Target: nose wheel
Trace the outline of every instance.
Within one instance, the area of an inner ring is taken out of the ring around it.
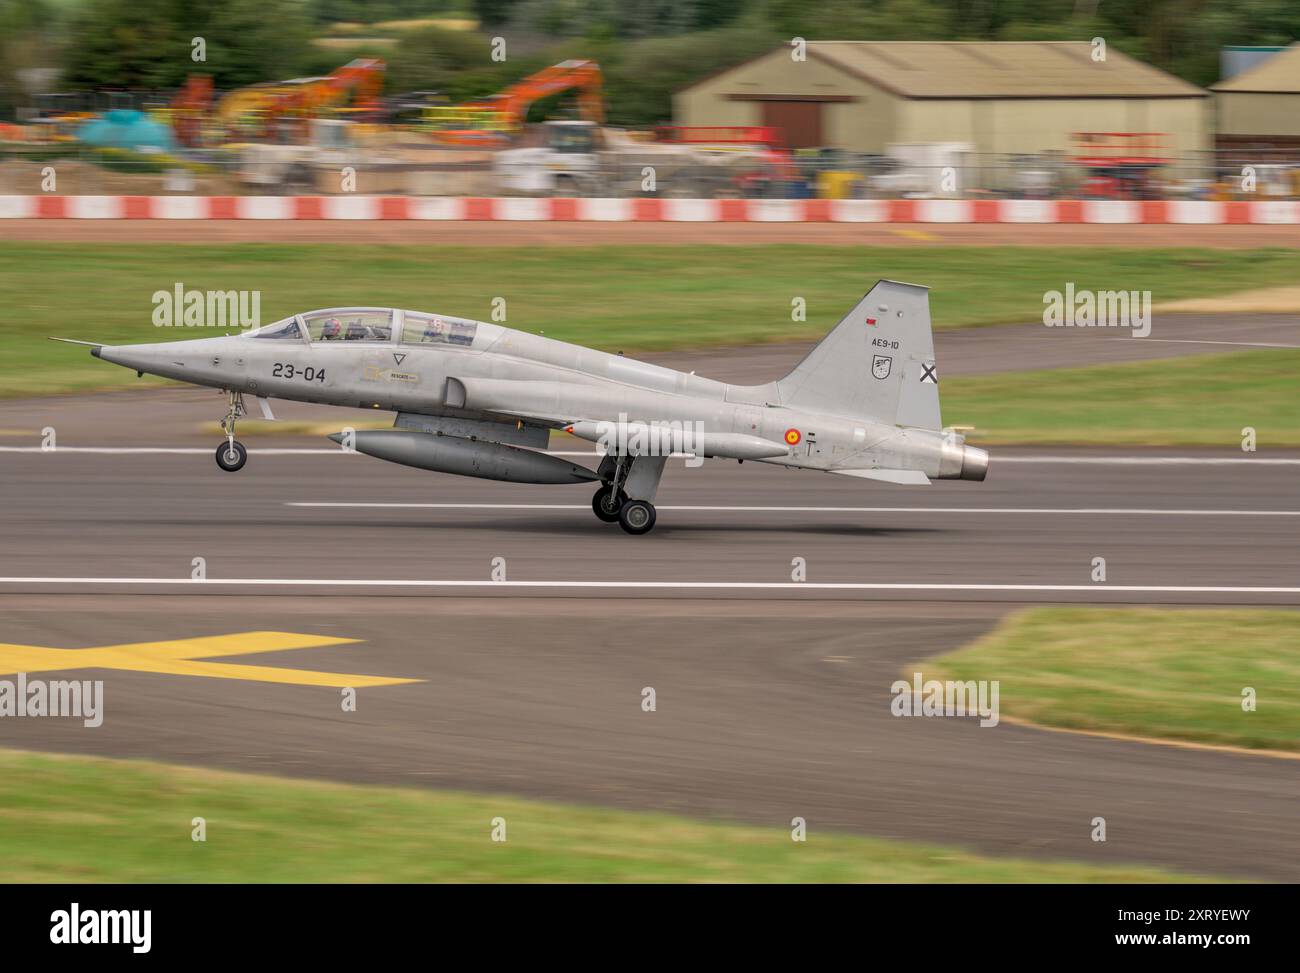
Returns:
[[[243,444],[232,439],[219,445],[216,450],[215,454],[217,465],[223,470],[229,472],[236,472],[244,466],[247,460],[247,451]]]
[[[227,414],[221,421],[221,427],[226,436],[226,441],[217,447],[215,454],[217,464],[223,471],[235,472],[243,468],[247,460],[247,451],[243,444],[234,439],[236,420],[245,414],[245,410],[241,392],[227,391],[229,406]]]

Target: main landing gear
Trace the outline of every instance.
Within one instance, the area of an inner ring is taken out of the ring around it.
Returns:
[[[632,499],[624,489],[633,460],[627,457],[607,457],[600,472],[610,477],[597,491],[592,500],[593,511],[600,520],[607,523],[618,522],[624,531],[633,535],[642,535],[653,529],[656,521],[656,510],[648,499]],[[657,484],[657,470],[654,478]],[[663,467],[660,461],[659,470]]]
[[[654,527],[656,520],[656,514],[655,507],[649,501],[639,500],[628,500],[621,506],[618,517],[620,525],[628,534],[639,535],[647,533]]]
[[[596,516],[602,521],[608,523],[613,523],[619,521],[619,511],[628,498],[625,492],[619,491],[616,495],[613,491],[612,485],[601,486],[593,497],[592,504]]]
[[[235,472],[243,468],[247,460],[247,451],[243,444],[234,439],[236,420],[246,414],[241,393],[232,390],[227,392],[229,403],[228,413],[221,421],[221,427],[226,436],[226,441],[217,447],[215,454],[217,465],[224,471]]]
[[[596,516],[602,521],[608,523],[617,522],[629,534],[638,535],[647,533],[654,527],[656,520],[656,512],[654,506],[649,501],[628,499],[627,494],[620,490],[615,496],[612,486],[602,486],[593,497],[592,504]]]

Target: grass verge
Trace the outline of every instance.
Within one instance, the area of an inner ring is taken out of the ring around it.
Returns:
[[[121,760],[0,751],[0,880],[7,882],[537,882],[1165,882],[1191,879],[1154,869],[993,858],[952,849],[812,831],[805,843],[794,843],[787,830],[705,822],[673,816],[576,807],[510,798],[310,782]],[[507,842],[491,841],[492,819],[505,818]],[[207,841],[191,839],[192,818],[206,819]]]
[[[130,385],[133,373],[96,362],[80,350],[44,340],[53,335],[116,343],[181,339],[214,329],[160,329],[151,325],[152,295],[180,283],[197,290],[259,290],[264,323],[299,310],[346,304],[396,305],[490,320],[494,297],[506,298],[507,324],[615,352],[819,339],[877,278],[889,277],[931,286],[934,320],[938,328],[1041,319],[1043,293],[1073,281],[1078,288],[1151,290],[1157,302],[1210,296],[1293,283],[1300,272],[1300,250],[1227,251],[996,247],[915,249],[855,248],[796,245],[569,248],[471,248],[364,245],[228,245],[0,243],[0,395],[18,396]],[[792,300],[806,301],[807,321],[792,322]]]
[[[946,424],[975,426],[971,441],[983,444],[1084,445],[1140,446],[1147,445],[1180,445],[1240,448],[1243,427],[1255,428],[1259,448],[1300,446],[1300,351],[1269,350],[1054,370],[965,377],[946,380],[942,387],[942,414]]]
[[[1051,607],[1026,610],[1009,617],[989,635],[971,645],[918,666],[928,678],[1000,680],[1001,715],[1048,726],[1277,751],[1300,752],[1300,611],[1241,609]],[[1256,711],[1243,711],[1243,691],[1248,686],[1256,692]]]

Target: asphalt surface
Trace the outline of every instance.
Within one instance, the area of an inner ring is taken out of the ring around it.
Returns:
[[[1300,763],[1272,757],[1190,750],[958,719],[896,719],[889,714],[889,685],[918,660],[968,643],[1017,606],[1046,602],[1300,605],[1300,506],[1295,485],[1300,453],[995,450],[988,481],[905,488],[746,464],[670,465],[659,498],[659,527],[635,539],[591,516],[588,487],[525,487],[429,474],[338,451],[319,437],[250,437],[250,464],[234,476],[217,471],[205,425],[220,413],[220,397],[201,390],[162,390],[0,404],[0,576],[0,605],[0,643],[69,649],[269,630],[359,639],[353,644],[240,656],[241,664],[412,678],[420,682],[361,689],[357,713],[342,713],[337,688],[115,670],[83,671],[105,681],[105,725],[93,730],[69,720],[0,720],[0,745],[156,759],[299,776],[515,794],[789,826],[795,815],[820,828],[935,842],[999,854],[1164,866],[1199,873],[1300,882]],[[1010,328],[941,336],[971,342],[965,355],[939,351],[947,372],[992,370],[1008,352],[1053,368],[1109,354],[1184,354],[1183,345],[1094,338],[1029,346],[1044,329]],[[797,349],[767,348],[722,358],[704,373],[735,381],[786,370]],[[276,404],[286,419],[348,423],[349,414]],[[1290,341],[1294,334],[1263,320],[1251,340]],[[38,451],[42,426],[57,427],[59,450]],[[1107,818],[1108,842],[1090,841],[1093,817]],[[808,582],[790,582],[792,558],[806,559]],[[1091,582],[1092,558],[1107,558],[1107,582]],[[641,712],[644,686],[656,688],[658,711]],[[190,580],[194,557],[205,558],[208,581]],[[491,581],[493,558],[504,558],[506,582]]]
[[[340,582],[336,595],[388,580],[489,583],[492,559],[506,558],[506,582],[485,592],[499,593],[526,582],[573,585],[557,594],[601,598],[595,585],[613,582],[679,584],[681,594],[707,595],[714,583],[741,585],[727,596],[767,597],[749,583],[791,583],[791,560],[805,558],[809,585],[794,594],[808,597],[1122,601],[1300,604],[1298,463],[1268,463],[1284,454],[1199,456],[1189,463],[1145,463],[1168,452],[1082,455],[1101,462],[1057,462],[1036,451],[995,450],[986,483],[944,482],[909,488],[747,463],[712,461],[694,470],[672,460],[658,495],[659,523],[652,534],[637,539],[594,519],[588,485],[533,487],[426,473],[340,450],[252,452],[244,471],[222,474],[205,442],[181,453],[85,453],[66,448],[50,452],[0,453],[5,578],[159,579],[135,585],[154,591],[190,576],[192,558],[204,557],[210,582],[238,580]],[[1011,585],[1006,591],[821,589],[824,584]],[[1127,590],[1128,586],[1225,587],[1217,592]],[[1090,581],[1095,556],[1107,559],[1106,586]],[[408,593],[466,595],[452,584]],[[1078,585],[1082,590],[1037,591],[1038,585]],[[1108,462],[1107,457],[1145,461],[1135,466]],[[31,582],[25,589],[49,590],[51,582]],[[71,581],[55,590],[90,590]]]
[[[69,648],[264,629],[355,637],[357,644],[240,657],[242,663],[414,678],[422,682],[358,690],[356,713],[342,713],[339,689],[97,670],[80,675],[104,680],[104,723],[95,730],[67,720],[5,719],[0,724],[3,745],[165,760],[304,777],[512,794],[615,807],[660,810],[789,828],[791,817],[805,817],[812,835],[834,829],[976,849],[989,853],[1122,864],[1145,862],[1189,872],[1295,882],[1300,879],[1300,764],[1279,758],[1175,749],[954,718],[894,718],[889,712],[889,685],[921,658],[985,633],[1003,609],[989,605],[912,606],[829,603],[579,599],[369,598],[0,596],[6,639]],[[1107,843],[1089,840],[1096,816],[1107,819]],[[656,712],[640,709],[645,686],[656,691]]]

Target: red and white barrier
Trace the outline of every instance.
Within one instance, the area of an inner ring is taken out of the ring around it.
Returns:
[[[0,219],[319,220],[526,221],[601,222],[956,223],[1177,224],[1300,224],[1300,200],[1233,201],[1133,200],[891,200],[498,198],[347,196],[38,196],[0,196]]]

